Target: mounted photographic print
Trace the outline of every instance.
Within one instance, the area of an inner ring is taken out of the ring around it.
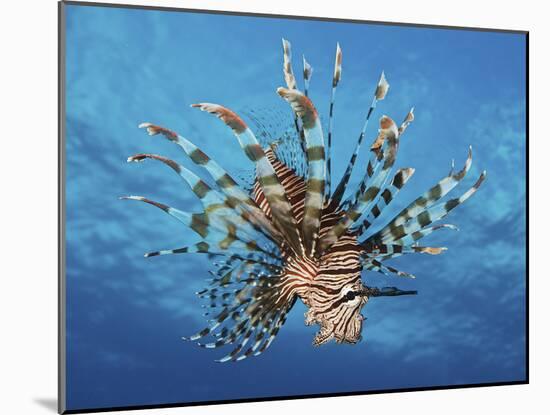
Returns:
[[[418,25],[70,2],[61,2],[60,17],[60,413],[146,408],[524,383],[528,382],[527,351],[527,32]]]

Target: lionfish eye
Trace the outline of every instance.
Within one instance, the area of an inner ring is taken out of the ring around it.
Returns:
[[[349,301],[354,300],[356,296],[356,292],[352,291],[348,291],[345,296]]]

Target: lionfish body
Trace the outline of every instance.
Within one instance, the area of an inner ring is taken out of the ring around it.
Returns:
[[[382,211],[394,198],[414,172],[412,168],[399,169],[392,174],[401,137],[414,118],[412,108],[400,126],[387,116],[381,118],[378,133],[369,149],[370,158],[359,186],[345,198],[348,184],[371,116],[378,102],[386,97],[389,86],[383,73],[377,86],[360,135],[344,175],[332,192],[330,155],[335,92],[341,77],[342,50],[337,46],[326,147],[323,129],[316,109],[307,95],[313,68],[304,60],[305,93],[299,92],[292,68],[290,44],[283,39],[285,87],[276,91],[293,108],[295,135],[269,143],[261,143],[242,119],[232,111],[220,105],[203,103],[192,105],[219,117],[235,134],[243,151],[255,167],[254,184],[248,189],[240,185],[223,168],[187,139],[168,129],[148,123],[140,124],[151,135],[160,134],[180,146],[194,164],[198,165],[216,183],[212,186],[175,161],[153,154],[140,154],[130,157],[128,161],[155,159],[167,165],[180,175],[203,204],[203,211],[196,213],[185,212],[139,196],[123,197],[149,203],[165,211],[199,235],[202,241],[190,246],[148,253],[146,257],[169,254],[202,253],[221,258],[207,288],[196,294],[208,302],[208,326],[189,338],[207,349],[232,345],[231,351],[219,361],[235,361],[260,354],[270,346],[298,297],[307,307],[305,324],[321,326],[313,341],[315,346],[333,340],[337,342],[355,343],[360,340],[363,319],[361,310],[371,297],[417,294],[392,287],[379,288],[364,286],[361,277],[364,270],[375,271],[389,276],[414,277],[385,264],[386,260],[410,253],[440,254],[445,248],[419,247],[418,240],[439,229],[456,227],[446,224],[432,225],[476,192],[485,177],[485,171],[473,186],[460,197],[440,202],[465,176],[471,165],[471,148],[464,169],[449,174],[410,204],[377,232],[370,232],[371,226]]]

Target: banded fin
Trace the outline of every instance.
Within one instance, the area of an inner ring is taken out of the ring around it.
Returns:
[[[383,116],[380,121],[379,137],[382,136],[384,141],[387,145],[386,151],[381,150],[377,153],[381,156],[377,164],[382,168],[374,168],[375,173],[372,177],[371,185],[358,197],[356,202],[351,207],[345,211],[344,215],[336,225],[331,228],[321,240],[320,245],[321,252],[325,251],[333,244],[357,222],[365,211],[371,208],[381,189],[395,162],[398,145],[398,131],[394,122],[388,116]],[[365,177],[371,173],[368,168]]]
[[[229,223],[224,226],[218,222],[210,222],[204,213],[190,213],[182,211],[159,202],[154,201],[141,196],[124,196],[119,199],[140,201],[154,206],[162,210],[182,223],[202,237],[205,242],[216,243],[219,249],[226,250],[230,248],[245,251],[257,251],[269,256],[274,256],[274,255],[260,247],[255,240],[251,239],[245,235],[238,229],[233,224]]]
[[[442,229],[449,229],[457,231],[459,230],[456,226],[449,224],[440,224],[438,225],[430,226],[412,233],[406,235],[399,239],[395,240],[390,236],[386,237],[384,241],[391,241],[395,244],[404,245],[411,245],[415,243],[424,237],[429,235],[435,231]]]
[[[283,38],[282,40],[283,48],[283,70],[285,82],[289,89],[296,89],[297,87],[296,79],[295,78],[292,67],[292,58],[291,45],[289,41]]]
[[[217,360],[216,362],[239,361],[251,356],[257,356],[267,349],[277,334],[284,321],[286,314],[293,306],[295,299],[284,302],[278,296],[277,277],[267,277],[247,280],[241,289],[231,291],[203,290],[199,294],[204,298],[222,306],[222,311],[212,319],[210,326],[185,339],[195,341],[211,335],[215,340],[211,342],[200,342],[199,346],[207,348],[217,348],[232,344],[233,348],[228,354]],[[217,303],[218,299],[227,303]],[[250,342],[250,346],[245,348]]]
[[[218,104],[202,103],[191,105],[204,111],[215,115],[231,128],[239,141],[241,147],[249,159],[255,163],[257,176],[272,211],[274,224],[285,237],[285,241],[298,256],[303,250],[301,240],[296,221],[292,213],[291,207],[283,187],[280,183],[273,167],[267,158],[264,152],[253,133],[239,116],[232,111]]]
[[[407,273],[396,269],[390,266],[385,266],[380,262],[374,259],[369,259],[364,261],[364,269],[381,273],[387,276],[396,276],[410,278],[412,279],[417,278],[413,274]]]
[[[403,134],[410,124],[411,123],[413,122],[415,118],[414,113],[414,107],[411,107],[411,108],[400,126],[398,130],[400,136],[403,135]]]
[[[309,63],[306,60],[305,56],[303,56],[303,68],[304,88],[304,94],[307,98],[309,89],[311,77],[312,77],[313,69]]]
[[[176,162],[168,158],[154,154],[150,154],[140,153],[128,158],[127,162],[141,162],[146,159],[151,159],[159,161],[173,169],[189,186],[202,203],[205,215],[214,220],[231,223],[240,228],[252,239],[266,236],[268,240],[276,244],[277,242],[271,235],[262,233],[262,229],[250,218],[250,214],[245,210],[243,210],[241,204],[238,200],[227,197],[218,192],[192,172]]]
[[[263,277],[249,273],[251,277],[244,280],[235,279],[234,284],[244,283],[243,288],[236,290],[227,290],[231,285],[226,285],[221,289],[216,288],[206,289],[198,293],[202,297],[215,302],[219,299],[231,303],[230,296],[234,296],[237,306],[224,305],[224,307],[233,307],[223,314],[224,319],[230,315],[232,322],[227,323],[233,327],[222,327],[216,324],[221,321],[218,316],[211,321],[220,332],[214,333],[212,327],[203,330],[190,338],[195,340],[208,334],[213,336],[215,341],[208,343],[200,343],[200,347],[217,348],[229,344],[236,344],[232,352],[217,361],[220,362],[241,360],[254,354],[259,354],[261,349],[265,350],[266,337],[268,333],[273,334],[274,324],[278,321],[276,317],[282,309],[289,309],[293,303],[288,304],[278,303],[279,298],[277,284],[277,277]],[[220,268],[217,273],[219,275],[225,273],[232,260],[227,260],[226,265]],[[247,343],[252,340],[254,342],[248,349],[244,350]],[[250,297],[253,301],[247,301]]]
[[[399,170],[394,176],[390,185],[386,186],[383,191],[379,194],[378,201],[358,228],[353,230],[356,235],[362,235],[372,224],[381,213],[392,201],[414,173],[415,169],[411,168],[405,168]]]
[[[374,94],[372,102],[365,119],[364,124],[351,157],[346,168],[345,172],[335,190],[331,198],[331,204],[334,206],[338,206],[343,198],[348,183],[351,177],[354,166],[363,140],[365,135],[370,118],[378,102],[384,99],[389,89],[389,85],[385,77],[384,71],[382,72]]]
[[[451,211],[459,205],[463,203],[474,194],[486,178],[485,170],[480,176],[474,185],[461,196],[436,205],[428,208],[424,210],[406,222],[397,226],[390,228],[385,228],[380,232],[372,236],[369,240],[374,241],[381,240],[385,242],[396,241],[423,229],[429,225],[445,217]]]
[[[282,40],[283,48],[283,71],[284,75],[285,83],[288,89],[293,90],[297,89],[297,83],[295,77],[293,73],[292,64],[292,58],[291,45],[289,41],[283,38]],[[306,151],[304,139],[304,133],[303,128],[297,115],[294,113],[294,123],[295,129],[300,138],[300,143],[305,154]]]
[[[329,111],[329,118],[327,146],[327,155],[326,168],[327,172],[326,181],[326,188],[325,193],[328,200],[331,192],[331,154],[332,142],[333,120],[333,112],[335,100],[337,86],[341,79],[342,67],[342,52],[339,43],[337,43],[336,50],[335,62],[332,85],[331,97]]]
[[[245,297],[237,300],[235,305],[229,306],[224,306],[222,310],[211,320],[214,324],[211,325],[190,336],[186,337],[182,337],[183,340],[195,341],[205,337],[211,334],[226,321],[230,316],[232,319],[235,312],[239,316],[241,312],[240,310],[246,307],[253,299]],[[238,324],[236,328],[240,327]]]
[[[371,155],[368,162],[367,169],[367,174],[365,174],[363,179],[357,191],[354,199],[354,203],[358,198],[366,189],[368,180],[372,177],[372,165],[376,163],[376,159],[380,160],[380,152],[385,141],[385,137],[383,133],[379,132],[379,134],[371,146]],[[413,107],[406,116],[402,124],[397,130],[399,139],[401,139],[402,135],[406,130],[408,126],[414,119],[413,111],[415,107]]]
[[[289,103],[297,115],[301,119],[304,130],[308,166],[307,185],[304,206],[304,216],[302,222],[302,231],[304,244],[307,255],[314,256],[316,251],[316,246],[319,234],[320,219],[324,202],[325,182],[326,174],[325,153],[323,135],[321,124],[316,110],[311,101],[299,91],[286,89],[281,87],[277,89],[277,93]]]
[[[414,246],[392,245],[368,243],[360,244],[364,248],[364,252],[362,255],[368,258],[392,256],[395,254],[408,254],[419,253],[433,255],[439,255],[448,249],[444,247]]]
[[[188,140],[175,132],[163,127],[149,123],[141,123],[138,128],[145,128],[148,134],[152,136],[159,134],[181,147],[193,163],[205,169],[215,182],[223,193],[231,199],[235,199],[241,202],[241,206],[250,213],[250,220],[254,222],[264,230],[264,235],[273,237],[278,241],[282,241],[282,236],[269,221],[265,219],[262,212],[256,205],[249,195],[241,189],[237,183],[223,168],[200,149]]]
[[[239,361],[251,356],[257,356],[264,352],[271,344],[277,335],[281,327],[286,321],[286,317],[288,312],[295,302],[293,301],[281,309],[271,310],[270,316],[264,319],[263,327],[255,327],[254,329],[257,333],[255,337],[255,342],[249,349],[243,352],[242,351],[252,334],[252,330],[246,333],[241,342],[228,354],[216,362]]]
[[[305,151],[305,144],[302,139],[296,132],[293,120],[289,120],[288,113],[275,110],[248,110],[245,115],[253,122],[258,140],[264,149],[272,149],[276,154],[278,159],[303,179],[307,173],[307,165]]]
[[[145,258],[157,256],[173,254],[190,253],[206,253],[212,255],[227,255],[223,251],[211,250],[210,244],[204,242],[199,242],[193,245],[180,248],[166,250],[154,251],[143,254]]]
[[[405,235],[401,235],[402,228],[399,227],[406,222],[417,216],[432,206],[457,186],[464,178],[470,169],[472,162],[472,150],[470,146],[468,153],[468,157],[464,165],[463,169],[456,173],[446,176],[435,185],[422,195],[416,199],[400,212],[382,229],[373,236],[373,239],[389,240],[389,235],[394,234],[393,240],[399,235],[399,239]]]
[[[143,255],[146,258],[157,256],[177,254],[196,253],[202,253],[215,256],[227,256],[228,254],[227,250],[222,250],[203,241],[188,246],[172,249],[149,252]],[[280,263],[271,263],[267,262],[264,256],[256,256],[253,251],[248,255],[246,257],[242,256],[242,252],[230,254],[230,255],[227,261],[238,260],[243,263],[260,265],[261,266],[272,271],[278,272],[282,270]],[[273,260],[280,258],[276,258],[270,257]]]

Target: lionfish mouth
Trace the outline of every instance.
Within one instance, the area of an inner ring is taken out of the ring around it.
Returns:
[[[362,285],[360,289],[354,290],[353,289],[345,290],[343,296],[340,301],[343,306],[338,320],[340,324],[335,324],[333,319],[328,316],[321,313],[316,313],[311,306],[305,314],[305,325],[319,324],[320,328],[313,340],[313,345],[318,346],[323,345],[333,339],[338,343],[342,343],[355,344],[362,340],[361,330],[364,318],[360,311],[371,297],[388,296],[416,295],[418,291],[408,290],[401,290],[395,287],[386,287],[382,289]],[[345,330],[341,330],[344,323]]]
[[[363,318],[361,310],[371,297],[413,295],[417,291],[404,291],[394,287],[377,288],[364,285],[361,279],[362,271],[373,271],[389,276],[414,278],[414,276],[389,266],[386,261],[399,256],[417,253],[436,255],[442,253],[446,248],[419,246],[419,240],[439,229],[458,229],[452,224],[434,224],[475,193],[485,178],[485,171],[473,186],[459,197],[441,200],[465,178],[472,164],[471,147],[464,168],[456,173],[453,166],[448,174],[383,226],[378,226],[377,218],[392,201],[414,173],[412,168],[394,169],[400,141],[414,118],[412,107],[399,126],[388,116],[381,116],[378,129],[368,150],[369,158],[357,188],[351,190],[348,185],[371,117],[378,103],[386,98],[389,86],[383,71],[375,89],[371,105],[345,171],[336,185],[332,185],[331,152],[333,136],[333,115],[336,92],[342,73],[342,50],[337,43],[327,135],[323,130],[316,108],[308,96],[313,69],[303,58],[303,92],[299,90],[293,70],[290,43],[283,39],[283,70],[286,87],[277,88],[277,94],[289,103],[293,111],[290,130],[275,136],[264,130],[262,120],[249,117],[263,132],[259,138],[235,112],[218,104],[202,103],[192,105],[221,119],[232,131],[255,170],[253,183],[250,187],[240,184],[220,165],[189,140],[173,131],[150,123],[139,124],[152,136],[160,135],[179,146],[192,162],[211,179],[211,184],[175,161],[156,154],[138,154],[127,159],[129,163],[153,159],[171,168],[184,180],[203,205],[202,212],[186,212],[141,196],[126,196],[121,199],[138,200],[159,208],[196,233],[201,240],[193,245],[147,253],[146,257],[172,254],[201,253],[218,259],[208,286],[196,294],[208,302],[208,326],[189,338],[205,348],[231,347],[230,352],[218,361],[236,361],[261,354],[272,344],[298,297],[308,306],[305,324],[319,324],[320,329],[314,339],[315,346],[333,340],[342,343],[357,343],[361,337]],[[371,232],[374,223],[379,231]]]

